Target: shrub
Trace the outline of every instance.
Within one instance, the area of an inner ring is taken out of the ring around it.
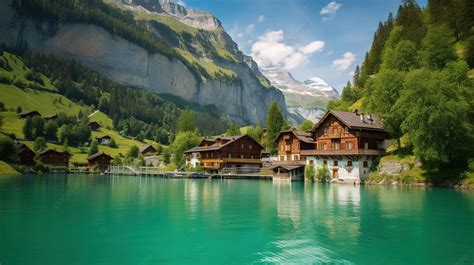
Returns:
[[[35,151],[39,151],[45,149],[47,146],[46,141],[44,137],[38,137],[35,139],[34,146]]]
[[[316,174],[316,177],[319,182],[326,182],[326,180],[329,174],[329,170],[327,166],[325,165],[323,165],[319,167]]]
[[[11,80],[13,79],[9,77],[2,74],[0,74],[0,83],[9,84],[11,84],[13,80]]]
[[[23,80],[17,79],[13,82],[13,85],[21,89],[25,89],[26,87],[26,86],[25,82],[21,81]]]
[[[33,170],[39,173],[47,173],[49,172],[49,168],[43,164],[40,160],[38,160],[33,168]]]
[[[108,146],[112,148],[118,148],[118,147],[114,139],[112,138],[109,143]]]
[[[305,167],[304,174],[305,180],[313,182],[315,179],[315,173],[314,166],[311,164],[307,164]]]
[[[470,158],[468,161],[468,169],[470,172],[474,172],[474,158]]]
[[[8,162],[15,162],[16,160],[16,152],[14,143],[12,139],[4,135],[0,135],[0,160],[2,160]]]

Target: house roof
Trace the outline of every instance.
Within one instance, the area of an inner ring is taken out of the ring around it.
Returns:
[[[209,146],[197,146],[188,150],[187,150],[183,153],[188,153],[204,151],[213,151],[218,150],[242,138],[247,137],[251,139],[253,141],[259,146],[263,149],[263,147],[256,141],[251,137],[249,135],[245,134],[246,135],[236,136],[226,137],[206,138],[207,140],[212,139],[211,141],[214,141],[215,143]],[[216,142],[220,139],[228,140],[223,144],[219,144]]]
[[[142,147],[139,148],[139,152],[141,153],[147,150],[147,149],[151,147],[152,149],[156,151],[156,150],[151,144],[147,144],[149,145],[146,145]]]
[[[282,168],[289,171],[292,170],[303,167],[305,167],[305,165],[276,165],[272,166],[272,168],[273,170],[278,168]]]
[[[325,114],[321,120],[314,126],[313,131],[322,125],[327,118],[331,115],[335,116],[335,117],[347,126],[352,129],[361,129],[372,130],[385,131],[382,122],[378,118],[373,115],[369,115],[357,112],[351,112],[331,110]],[[361,119],[361,115],[363,115],[363,120]]]
[[[43,118],[47,120],[48,119],[53,119],[58,117],[58,115],[56,114],[54,114],[52,115],[46,116]]]
[[[22,116],[26,116],[34,114],[41,116],[41,115],[38,111],[34,110],[31,111],[23,112],[17,115]]]
[[[100,136],[96,137],[97,140],[104,139],[111,139],[111,136],[107,135],[102,135],[104,136]]]
[[[289,133],[293,133],[297,139],[303,142],[309,143],[313,143],[315,142],[312,136],[311,132],[308,132],[296,130],[288,130],[284,131],[281,131],[277,137],[275,141],[277,141],[280,137],[282,134]]]
[[[87,156],[87,160],[93,160],[101,156],[106,156],[110,158],[111,159],[113,158],[109,155],[103,152],[98,152],[94,154],[88,157]]]
[[[33,150],[30,149],[26,144],[22,143],[20,143],[18,142],[15,147],[17,151],[17,153],[21,153],[25,151],[29,151],[34,153]]]
[[[63,154],[70,156],[72,156],[69,152],[65,151],[61,152],[53,149],[46,149],[44,150],[40,152],[39,151],[39,155],[43,155],[50,152],[58,153]]]

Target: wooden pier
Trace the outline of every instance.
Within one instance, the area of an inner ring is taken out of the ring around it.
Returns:
[[[156,167],[136,167],[128,165],[118,165],[114,166],[110,166],[108,171],[105,172],[110,175],[117,175],[148,176],[152,177],[175,178],[187,178],[216,179],[214,178],[227,179],[272,179],[272,175],[266,170],[258,168],[248,169],[249,168],[228,169],[224,169],[220,171],[222,172],[212,174],[208,173],[189,172],[171,171],[166,171],[162,168]]]

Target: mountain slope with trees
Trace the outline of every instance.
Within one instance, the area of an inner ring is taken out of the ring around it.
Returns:
[[[474,166],[474,82],[472,74],[474,47],[474,4],[468,0],[451,0],[445,1],[429,0],[426,7],[422,9],[414,0],[405,0],[399,8],[396,16],[389,14],[387,21],[380,23],[374,37],[371,48],[367,53],[361,66],[356,68],[353,82],[347,84],[342,93],[342,100],[330,102],[328,109],[352,110],[357,109],[376,114],[383,117],[385,127],[397,143],[396,149],[399,154],[413,154],[422,164],[428,177],[437,175],[437,172],[448,171],[446,175],[440,177],[442,182],[447,179],[459,177],[459,172]]]

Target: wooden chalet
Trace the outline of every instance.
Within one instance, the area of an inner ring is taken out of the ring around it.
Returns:
[[[185,151],[186,157],[186,165],[201,166],[208,171],[213,172],[218,172],[224,168],[260,168],[262,163],[261,160],[261,154],[263,147],[251,137],[247,135],[242,135],[242,136],[207,138],[203,139],[199,145],[189,150]]]
[[[48,166],[59,167],[63,167],[68,168],[69,164],[69,159],[72,155],[66,151],[61,152],[51,149],[42,150],[39,154],[40,159],[42,163]]]
[[[96,131],[101,127],[99,123],[94,121],[88,123],[89,126],[92,131]]]
[[[34,159],[35,157],[35,152],[29,148],[26,144],[17,142],[15,146],[17,154],[18,160],[18,164],[25,166],[33,166],[35,163]]]
[[[106,145],[108,145],[110,142],[112,138],[111,136],[107,135],[102,135],[104,136],[99,136],[95,138],[99,144]]]
[[[305,161],[305,156],[300,155],[302,150],[309,150],[314,149],[315,143],[311,132],[300,131],[296,130],[289,130],[280,132],[275,141],[277,143],[278,151],[278,161]]]
[[[139,148],[139,153],[143,155],[144,156],[148,156],[153,155],[157,153],[157,150],[151,145],[149,144]]]
[[[309,163],[313,163],[315,167],[324,166],[328,166],[330,173],[332,179],[359,181],[368,175],[371,166],[376,157],[385,155],[384,142],[388,135],[379,119],[372,115],[367,115],[359,112],[329,111],[325,115],[314,127],[312,131],[313,138],[316,140],[315,148],[310,150],[301,150],[301,155],[306,157]]]
[[[28,117],[41,116],[41,115],[38,111],[34,110],[33,111],[23,112],[19,114],[18,115],[20,119],[27,119]]]
[[[109,155],[103,152],[97,152],[87,158],[89,170],[91,171],[95,169],[96,165],[100,171],[103,172],[107,171],[109,168],[111,161],[113,158]]]

